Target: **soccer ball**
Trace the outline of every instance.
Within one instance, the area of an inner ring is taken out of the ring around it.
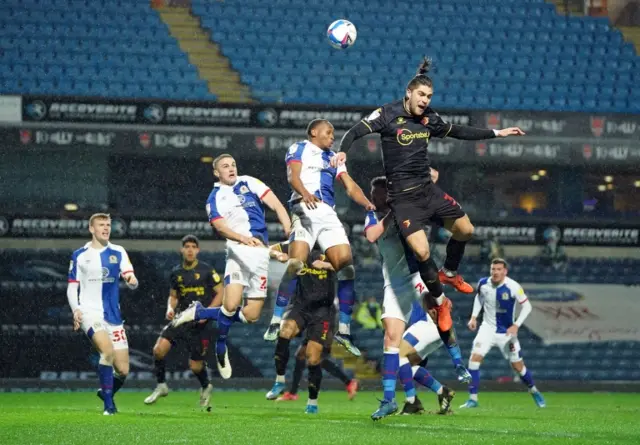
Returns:
[[[327,35],[330,45],[337,49],[345,49],[351,46],[355,43],[357,36],[357,31],[355,26],[350,21],[343,19],[339,19],[330,24],[327,31]]]

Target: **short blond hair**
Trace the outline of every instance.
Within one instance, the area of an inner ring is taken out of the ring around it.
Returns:
[[[214,170],[217,169],[217,165],[222,159],[226,158],[230,158],[234,159],[232,155],[227,153],[223,153],[215,158],[214,159],[212,163]]]
[[[111,218],[110,214],[104,213],[94,213],[89,219],[89,226],[92,226],[94,221],[96,220],[100,220],[105,219],[110,221],[112,219]]]

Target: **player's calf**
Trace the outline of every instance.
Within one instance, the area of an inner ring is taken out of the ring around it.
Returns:
[[[517,372],[521,379],[522,383],[526,385],[536,404],[540,408],[546,407],[546,403],[544,398],[535,385],[532,375],[529,369],[525,366],[523,361],[519,359],[519,361],[511,363],[513,369]]]
[[[472,354],[469,363],[468,369],[471,376],[471,382],[468,387],[469,393],[469,398],[467,402],[460,407],[462,408],[474,408],[478,406],[478,395],[480,380],[480,367],[483,357],[477,354]]]
[[[276,379],[272,388],[266,395],[267,400],[275,400],[284,392],[286,383],[285,378],[286,370],[289,359],[290,351],[290,339],[296,335],[299,330],[296,323],[292,320],[285,320],[276,345],[274,357],[274,363],[276,371]]]
[[[318,411],[318,395],[320,390],[322,378],[322,368],[321,366],[323,346],[315,341],[310,341],[307,346],[307,356],[308,378],[309,382],[308,387],[308,392],[309,396],[305,412],[309,414],[316,414]]]

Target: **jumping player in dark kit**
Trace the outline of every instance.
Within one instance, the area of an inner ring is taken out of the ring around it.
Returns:
[[[209,265],[196,259],[199,252],[199,239],[193,235],[186,235],[182,240],[182,247],[181,252],[183,260],[181,264],[173,268],[170,277],[170,294],[167,304],[166,318],[170,321],[178,314],[187,308],[195,301],[199,301],[203,306],[213,308],[222,305],[223,289],[222,280],[216,271]],[[206,409],[209,405],[211,393],[213,388],[209,381],[205,359],[211,336],[211,332],[208,328],[208,319],[197,322],[192,322],[176,327],[170,323],[163,328],[153,349],[157,385],[152,394],[145,399],[145,404],[154,404],[158,398],[166,396],[169,390],[165,378],[165,357],[178,340],[184,340],[189,346],[190,353],[189,366],[201,385],[200,398],[200,406]]]
[[[277,374],[276,381],[267,395],[267,399],[274,399],[285,390],[285,374],[290,353],[289,348],[291,339],[300,333],[306,330],[306,356],[308,368],[309,396],[305,413],[310,414],[318,414],[317,400],[322,378],[322,362],[324,354],[330,350],[333,341],[334,323],[336,313],[334,302],[336,293],[337,275],[330,263],[323,261],[319,251],[314,251],[311,255],[312,267],[304,266],[298,273],[297,288],[294,296],[284,316],[276,346],[275,355],[275,365]]]
[[[473,293],[473,289],[457,272],[467,242],[472,238],[473,226],[468,217],[457,202],[432,182],[430,175],[430,163],[427,147],[431,137],[443,138],[448,137],[465,140],[481,140],[501,137],[525,135],[523,131],[516,127],[499,130],[484,129],[446,123],[429,105],[433,95],[433,82],[426,74],[432,62],[425,58],[414,78],[408,83],[404,98],[387,104],[376,110],[345,133],[340,144],[340,151],[331,161],[333,166],[346,162],[346,153],[354,141],[368,134],[377,133],[381,134],[383,163],[388,183],[389,203],[396,222],[403,236],[418,260],[420,275],[437,304],[437,322],[441,331],[448,331],[452,325],[450,300],[445,299],[441,283],[450,284],[463,293]],[[435,261],[431,258],[427,235],[423,227],[432,220],[438,221],[453,234],[447,246],[447,253],[444,267],[439,271]]]

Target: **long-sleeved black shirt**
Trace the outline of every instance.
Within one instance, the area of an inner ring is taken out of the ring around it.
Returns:
[[[459,139],[478,140],[493,138],[495,134],[492,130],[454,125],[446,122],[429,106],[421,116],[413,116],[405,110],[403,100],[399,100],[385,105],[376,110],[353,127],[345,134],[340,144],[340,151],[346,152],[354,141],[370,133],[379,133],[381,137],[383,163],[390,193],[397,192],[431,181],[430,174],[430,161],[428,155],[428,144],[431,137],[444,138],[448,136]]]

